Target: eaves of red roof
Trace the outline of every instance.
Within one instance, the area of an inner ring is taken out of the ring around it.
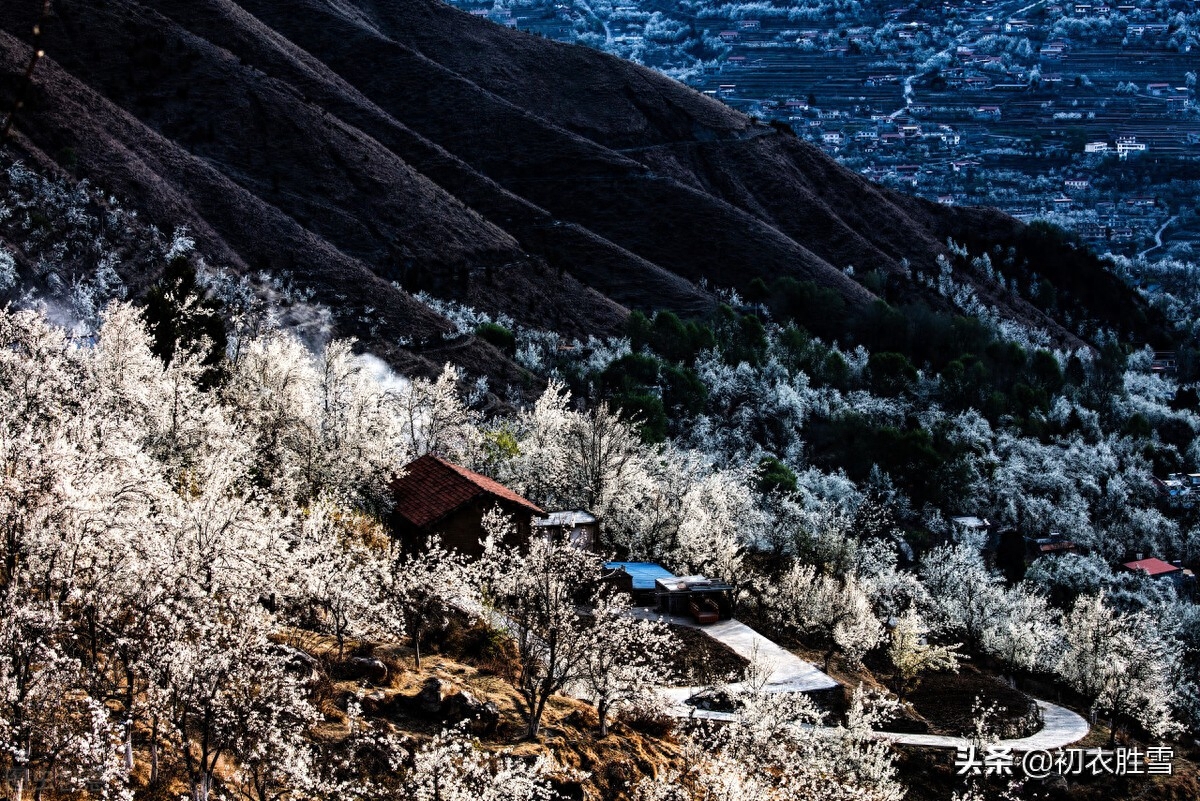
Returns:
[[[392,483],[396,513],[415,526],[424,527],[434,523],[482,495],[490,495],[497,499],[520,507],[535,515],[544,517],[546,513],[533,503],[492,479],[432,455],[424,455],[404,467],[404,474]]]
[[[1145,570],[1150,576],[1153,576],[1177,572],[1181,569],[1165,561],[1157,558],[1153,557],[1126,563],[1122,566],[1132,571]]]

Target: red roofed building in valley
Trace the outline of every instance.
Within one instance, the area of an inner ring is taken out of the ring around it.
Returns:
[[[1151,557],[1141,559],[1127,563],[1123,565],[1126,569],[1134,572],[1143,571],[1153,577],[1169,575],[1183,572],[1181,567],[1157,558]]]
[[[545,517],[546,513],[535,504],[490,478],[432,455],[425,455],[407,465],[402,476],[391,483],[394,505],[391,521],[393,533],[406,547],[419,547],[432,535],[440,538],[442,547],[476,558],[482,555],[480,540],[484,537],[481,518],[496,505],[514,518],[519,542],[528,542],[533,516]]]

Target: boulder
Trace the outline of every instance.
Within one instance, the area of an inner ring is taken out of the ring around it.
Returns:
[[[408,697],[405,705],[411,713],[452,725],[468,720],[468,727],[474,734],[486,734],[494,732],[500,720],[499,709],[494,703],[481,701],[468,691],[455,688],[452,684],[432,676],[425,681],[421,689],[416,695]]]
[[[499,709],[493,702],[480,702],[469,691],[463,690],[447,697],[443,700],[441,713],[444,721],[453,724],[469,720],[468,727],[474,734],[489,734],[494,732],[499,722]]]
[[[413,700],[416,711],[430,717],[440,717],[443,710],[443,701],[449,693],[449,684],[435,677],[431,677],[424,682],[422,688]]]
[[[284,644],[275,644],[275,650],[285,658],[285,669],[294,675],[300,676],[306,684],[312,684],[319,680],[324,672],[323,668],[319,660],[306,652],[300,649]]]
[[[384,715],[387,713],[390,700],[387,695],[381,690],[377,690],[363,696],[359,702],[362,710],[365,715],[374,717]]]
[[[345,662],[345,672],[348,679],[363,679],[378,685],[386,683],[389,673],[387,665],[377,658],[365,657],[352,657]]]

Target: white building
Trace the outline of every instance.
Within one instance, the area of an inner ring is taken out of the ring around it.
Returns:
[[[1138,142],[1136,136],[1124,136],[1117,139],[1116,149],[1119,157],[1123,159],[1127,158],[1132,153],[1143,153],[1148,150],[1148,146],[1144,143]]]

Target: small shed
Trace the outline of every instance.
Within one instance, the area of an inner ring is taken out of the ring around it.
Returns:
[[[534,529],[547,537],[556,538],[567,537],[571,545],[582,550],[595,551],[599,542],[599,522],[595,516],[584,510],[553,511],[545,517],[533,520]]]
[[[394,505],[390,521],[393,535],[407,548],[420,548],[429,537],[437,538],[443,547],[476,558],[482,556],[484,532],[481,520],[488,511],[497,506],[514,519],[517,531],[517,544],[528,543],[533,517],[546,517],[547,512],[493,479],[432,455],[425,455],[408,464],[401,476],[391,483]]]
[[[662,578],[656,579],[658,611],[665,614],[694,618],[701,623],[731,619],[733,615],[733,587],[729,584],[713,581],[701,575]]]
[[[1048,536],[1040,537],[1025,536],[1025,555],[1026,563],[1030,564],[1039,557],[1050,554],[1079,553],[1077,544],[1059,532],[1051,532]]]
[[[1190,569],[1184,568],[1182,562],[1177,560],[1169,562],[1153,557],[1148,558],[1141,558],[1123,565],[1125,569],[1135,572],[1139,572],[1156,579],[1165,579],[1173,582],[1180,593],[1185,596],[1194,600],[1196,596],[1197,579],[1195,573]],[[1139,558],[1144,555],[1138,554]]]
[[[956,530],[961,533],[968,533],[981,538],[981,547],[986,552],[995,552],[1000,546],[1000,532],[989,520],[975,516],[969,515],[965,516],[957,516],[950,519]]]
[[[633,604],[639,606],[655,606],[657,602],[657,581],[661,579],[672,579],[676,578],[672,573],[658,564],[646,562],[607,562],[604,566],[608,572],[603,579],[619,591],[629,594],[633,597]]]

